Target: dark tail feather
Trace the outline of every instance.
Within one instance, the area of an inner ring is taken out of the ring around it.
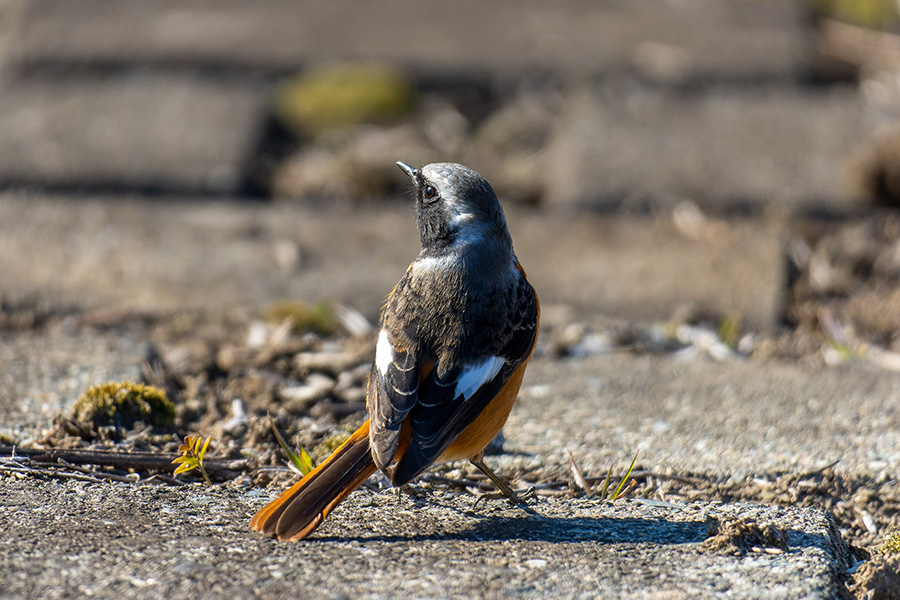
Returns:
[[[250,527],[267,535],[272,535],[283,541],[297,541],[307,537],[346,496],[364,482],[377,469],[370,453],[369,436],[369,422],[368,420],[324,462],[260,511],[250,520]]]

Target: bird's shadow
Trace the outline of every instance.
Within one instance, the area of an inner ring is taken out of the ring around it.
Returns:
[[[704,521],[672,521],[661,518],[583,517],[547,517],[532,513],[521,517],[485,518],[462,530],[406,535],[401,534],[391,535],[379,534],[351,536],[325,536],[310,538],[322,542],[386,543],[432,541],[469,541],[476,542],[531,541],[557,543],[602,543],[609,544],[626,543],[631,544],[650,543],[659,545],[700,543],[709,536],[709,524]],[[822,547],[828,542],[823,535],[788,529],[787,533],[793,547]]]
[[[530,514],[522,517],[485,518],[466,528],[453,531],[406,535],[387,535],[381,534],[350,536],[323,536],[314,538],[321,542],[351,542],[364,543],[415,541],[509,541],[516,540],[527,541],[564,542],[639,543],[646,542],[670,544],[701,542],[707,535],[707,524],[699,521],[674,522],[663,519],[592,517],[562,518]]]

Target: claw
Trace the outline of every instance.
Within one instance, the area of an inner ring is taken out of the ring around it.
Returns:
[[[476,502],[474,507],[478,506],[479,502],[486,499],[495,499],[506,498],[515,506],[527,505],[526,499],[536,499],[536,492],[533,486],[528,489],[521,497],[509,486],[500,479],[483,461],[483,453],[470,458],[470,462],[485,474],[497,487],[499,491],[495,493],[481,495]]]
[[[497,487],[500,494],[508,499],[512,504],[517,505],[524,504],[515,492],[492,471],[483,461],[483,452],[470,458],[470,462],[485,474]]]

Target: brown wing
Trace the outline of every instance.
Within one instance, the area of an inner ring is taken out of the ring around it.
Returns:
[[[398,446],[401,425],[417,402],[419,383],[419,370],[416,347],[399,348],[391,342],[389,332],[384,329],[380,332],[375,362],[371,368],[368,381],[367,404],[370,420],[370,440],[372,455],[379,469],[384,470],[392,463]]]
[[[479,415],[504,386],[509,379],[530,357],[537,336],[538,306],[534,291],[523,275],[521,278],[516,308],[511,320],[511,330],[497,353],[486,356],[479,356],[442,374],[437,366],[425,375],[419,386],[416,402],[408,409],[412,438],[409,445],[395,468],[392,478],[393,485],[402,485],[424,471]]]

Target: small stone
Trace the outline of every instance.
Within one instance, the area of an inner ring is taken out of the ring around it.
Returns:
[[[313,403],[323,398],[333,390],[334,386],[334,380],[327,376],[320,373],[312,373],[306,379],[303,385],[284,387],[279,390],[278,394],[285,402],[285,407],[289,410],[304,410]]]

